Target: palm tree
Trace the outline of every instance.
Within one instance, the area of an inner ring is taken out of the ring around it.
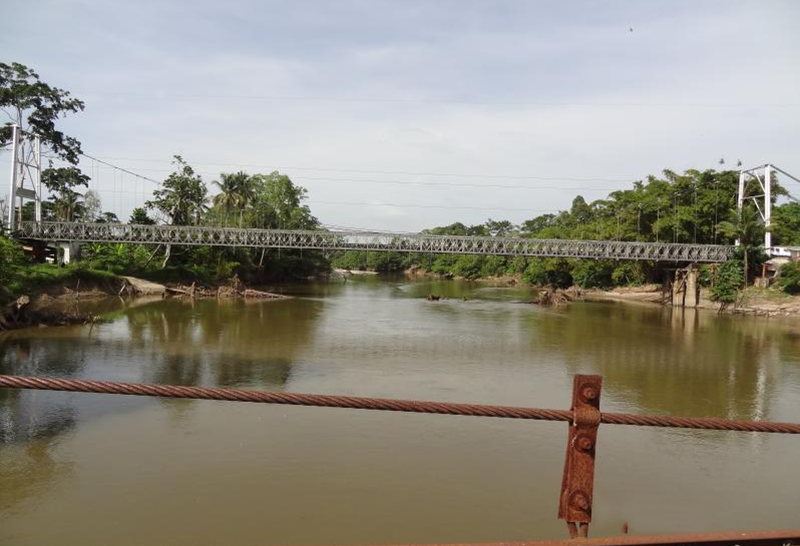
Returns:
[[[237,199],[236,194],[236,187],[234,179],[229,175],[224,173],[220,175],[221,181],[214,181],[213,183],[221,192],[213,197],[213,205],[219,207],[224,211],[224,224],[226,228],[230,212],[234,207]]]
[[[214,185],[220,189],[220,193],[215,196],[213,200],[214,205],[220,207],[224,212],[225,224],[226,228],[228,224],[228,219],[232,210],[238,208],[240,212],[240,220],[239,224],[242,228],[244,210],[252,201],[254,197],[254,187],[249,176],[245,172],[241,172],[230,174],[222,173],[220,176],[221,181],[213,181]]]
[[[741,211],[733,210],[731,216],[733,221],[724,221],[718,224],[717,229],[723,235],[736,240],[743,250],[743,263],[745,288],[747,286],[749,269],[748,256],[753,249],[759,247],[764,234],[764,224],[758,212],[752,207],[743,207]]]
[[[80,201],[81,195],[76,192],[68,190],[61,193],[61,195],[54,201],[54,210],[57,218],[62,221],[72,222],[81,207]]]
[[[239,224],[239,228],[243,227],[243,215],[246,208],[252,205],[256,197],[256,186],[254,180],[249,176],[242,172],[236,174],[239,180],[238,189],[240,213]]]

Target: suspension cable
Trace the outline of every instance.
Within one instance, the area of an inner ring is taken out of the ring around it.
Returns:
[[[14,388],[25,389],[190,399],[338,408],[484,417],[570,422],[574,420],[573,411],[522,407],[407,400],[333,395],[326,395],[202,387],[161,385],[24,376],[0,375],[0,388]],[[800,434],[800,424],[761,421],[714,418],[677,417],[662,415],[640,415],[603,412],[600,423],[623,425],[769,433]]]

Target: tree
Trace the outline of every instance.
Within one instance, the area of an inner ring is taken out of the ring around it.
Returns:
[[[19,63],[0,63],[0,108],[10,118],[11,122],[0,128],[0,147],[7,147],[11,140],[11,123],[16,124],[25,131],[39,136],[43,145],[60,158],[75,165],[81,152],[80,142],[73,137],[67,136],[56,128],[56,120],[70,113],[76,113],[84,109],[84,102],[72,97],[67,91],[49,85],[41,81],[39,75],[31,69]]]
[[[52,193],[57,195],[62,195],[70,191],[74,191],[74,188],[81,186],[88,187],[90,176],[83,174],[79,168],[73,166],[56,168],[51,167],[43,170],[41,175],[43,185]]]
[[[268,175],[258,174],[249,177],[247,181],[249,194],[244,194],[251,204],[248,214],[248,226],[264,229],[272,228],[313,230],[319,228],[319,221],[312,215],[309,207],[302,202],[306,199],[307,191],[303,187],[295,185],[288,176],[275,172]],[[258,262],[258,268],[263,267],[266,249],[262,248]],[[297,265],[302,269],[307,269],[301,258]]]
[[[146,208],[153,210],[158,210],[169,217],[171,225],[198,225],[207,201],[207,189],[200,176],[196,174],[192,167],[185,162],[181,156],[175,155],[173,163],[178,168],[163,181],[161,188],[153,192],[154,199],[146,202]]]
[[[784,291],[791,294],[796,294],[800,293],[800,263],[796,262],[790,262],[783,265],[780,269],[779,280],[779,284]]]
[[[227,228],[230,213],[237,208],[239,211],[239,227],[242,227],[244,214],[246,208],[251,205],[255,195],[254,185],[250,176],[241,171],[234,174],[221,173],[220,180],[212,183],[220,189],[220,193],[213,197],[213,201],[214,205],[222,209],[224,214],[224,224]]]
[[[138,207],[133,209],[129,221],[130,224],[141,225],[153,225],[157,222],[149,217],[146,210],[142,207]]]
[[[192,167],[185,162],[181,156],[175,155],[173,163],[177,169],[166,178],[159,189],[153,192],[154,199],[146,202],[146,208],[157,210],[168,216],[172,225],[199,225],[202,215],[205,210],[207,198],[207,189],[200,176],[195,173]],[[171,255],[171,245],[167,244],[162,267],[166,267]]]
[[[771,227],[777,245],[800,245],[800,202],[795,202],[782,205],[773,209],[772,223]]]
[[[58,220],[70,222],[74,221],[76,217],[84,216],[84,208],[81,202],[82,196],[74,189],[81,186],[88,187],[89,177],[81,172],[79,168],[73,166],[56,168],[51,167],[42,171],[42,183],[54,197],[53,202],[55,215]]]
[[[67,190],[58,197],[54,202],[54,208],[57,219],[66,222],[71,222],[75,220],[75,217],[81,214],[83,209],[81,202],[81,195],[76,192],[69,190]]]
[[[737,212],[735,210],[731,212],[731,220],[722,222],[717,226],[719,232],[723,235],[739,241],[743,255],[743,267],[744,283],[747,287],[749,270],[749,256],[752,250],[759,247],[759,241],[764,237],[764,226],[758,213],[753,207],[743,207],[741,211]]]
[[[118,216],[114,213],[109,211],[104,211],[97,220],[98,223],[120,223]]]
[[[486,228],[490,235],[500,237],[508,236],[514,229],[514,225],[508,220],[496,221],[490,218],[485,224]]]
[[[251,177],[252,190],[253,194],[251,214],[253,218],[251,226],[265,228],[296,229],[316,229],[320,222],[312,215],[308,206],[302,203],[307,197],[307,189],[294,184],[289,177],[278,172],[274,172],[268,175],[256,174]]]
[[[89,223],[96,222],[102,213],[102,203],[98,193],[93,190],[87,190],[83,196],[83,209],[82,220]]]

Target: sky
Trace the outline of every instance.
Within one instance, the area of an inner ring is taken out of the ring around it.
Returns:
[[[332,1],[160,1],[43,0],[35,2],[4,2],[0,24],[0,61],[20,62],[36,70],[46,83],[65,89],[86,102],[85,112],[60,120],[62,129],[80,140],[85,153],[159,181],[170,172],[172,155],[181,154],[210,184],[222,172],[282,172],[307,189],[310,209],[325,225],[412,232],[457,221],[471,224],[502,218],[518,223],[543,213],[567,209],[577,193],[592,201],[666,168],[674,170],[717,168],[721,157],[729,167],[770,163],[800,175],[800,33],[800,2],[771,0],[607,1],[458,0]],[[108,209],[125,219],[156,185],[83,159],[81,165]],[[0,197],[8,186],[9,152],[0,152]],[[789,190],[800,196],[800,186],[785,181]]]

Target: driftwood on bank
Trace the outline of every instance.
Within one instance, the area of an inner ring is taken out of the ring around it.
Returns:
[[[567,289],[555,289],[547,288],[540,290],[531,302],[531,303],[543,306],[561,306],[575,301],[581,298],[582,294],[580,288],[574,286]]]
[[[189,286],[167,287],[167,295],[179,297],[229,299],[241,298],[246,299],[274,300],[279,299],[287,299],[289,296],[248,288],[235,276],[227,284],[214,287],[197,286],[195,282]]]

